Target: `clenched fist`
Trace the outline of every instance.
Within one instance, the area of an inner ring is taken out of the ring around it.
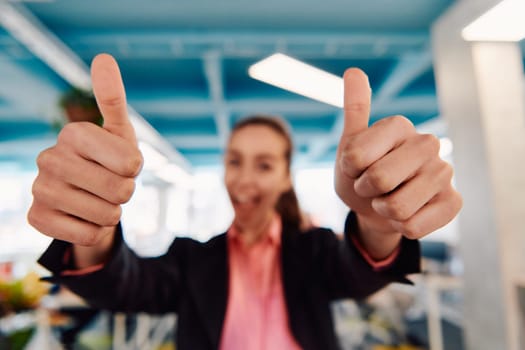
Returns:
[[[371,91],[367,76],[359,69],[348,69],[344,76],[345,92],[344,111],[345,119],[344,128],[338,148],[335,169],[335,182],[336,192],[343,202],[356,212],[361,230],[361,239],[369,251],[380,258],[389,253],[403,235],[410,239],[420,238],[450,222],[459,211],[462,205],[461,195],[453,189],[451,182],[453,174],[451,166],[439,157],[439,141],[435,136],[418,133],[412,123],[403,116],[395,116],[383,119],[368,127],[371,102]]]
[[[37,159],[39,173],[33,185],[33,203],[28,214],[28,220],[35,228],[46,235],[82,246],[95,246],[105,241],[110,242],[121,215],[121,205],[131,199],[135,186],[135,178],[141,170],[143,159],[138,147],[134,130],[128,118],[124,87],[117,64],[111,56],[103,54],[93,59],[91,71],[94,93],[100,110],[104,118],[104,128],[87,122],[70,123],[65,126],[59,135],[56,145],[42,152]]]

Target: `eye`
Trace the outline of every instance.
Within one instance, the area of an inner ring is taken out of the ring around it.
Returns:
[[[240,160],[236,158],[231,158],[227,159],[227,162],[226,162],[228,166],[239,166],[240,164]]]
[[[262,162],[257,164],[257,169],[264,172],[269,171],[273,169],[273,167],[270,163],[264,162]]]

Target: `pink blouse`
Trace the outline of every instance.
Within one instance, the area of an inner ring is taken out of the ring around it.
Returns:
[[[227,308],[220,346],[220,350],[265,350],[276,349],[285,350],[300,349],[289,328],[287,310],[282,286],[280,253],[281,249],[281,220],[277,215],[271,223],[268,231],[263,238],[249,247],[245,246],[239,236],[239,232],[232,226],[227,234],[228,241],[229,289]]]

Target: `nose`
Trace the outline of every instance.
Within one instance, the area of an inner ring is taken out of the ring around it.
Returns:
[[[239,170],[236,177],[236,181],[239,186],[248,186],[253,184],[254,180],[254,173],[250,168],[250,167],[245,166],[241,166]]]

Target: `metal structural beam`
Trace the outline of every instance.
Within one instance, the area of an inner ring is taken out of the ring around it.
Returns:
[[[221,146],[216,136],[203,134],[182,135],[164,134],[165,139],[173,145],[174,147],[182,149],[219,149]],[[307,145],[311,143],[314,140],[323,138],[322,133],[318,132],[305,132],[294,135],[294,142],[296,146]]]
[[[224,93],[221,60],[219,54],[215,52],[211,52],[206,54],[203,61],[205,76],[207,80],[210,97],[214,112],[214,118],[217,130],[219,141],[221,145],[224,145],[230,130],[228,110],[224,98]]]
[[[146,33],[119,30],[109,31],[84,31],[79,30],[61,33],[61,37],[73,48],[78,52],[83,52],[88,56],[93,54],[85,49],[89,47],[113,47],[124,56],[136,58],[159,57],[203,57],[211,50],[217,52],[223,57],[255,57],[279,51],[299,55],[304,58],[320,57],[361,58],[396,57],[408,51],[419,51],[424,50],[429,40],[428,33],[350,33],[346,32],[306,33],[280,32],[263,33],[257,32],[225,32],[201,33],[159,30]]]
[[[259,98],[242,98],[225,100],[224,102],[229,112],[242,114],[258,112],[263,113],[277,113],[308,117],[315,115],[332,115],[338,112],[338,108],[307,99],[283,99],[267,97]],[[182,116],[199,118],[208,117],[214,114],[214,105],[209,99],[203,98],[188,99],[179,97],[165,97],[150,101],[135,99],[130,101],[142,114],[169,118],[175,116]],[[428,114],[437,113],[437,103],[433,94],[426,94],[398,98],[382,105],[372,105],[372,115],[384,116],[397,113],[401,110],[417,114]]]
[[[344,115],[343,111],[339,111],[338,115],[330,132],[330,133],[322,138],[317,139],[316,141],[311,144],[307,154],[307,158],[312,162],[326,153],[330,148],[335,146],[338,144],[344,124]]]
[[[374,103],[379,106],[386,104],[396,97],[411,83],[427,71],[432,68],[432,55],[429,49],[416,53],[410,53],[405,55],[400,59],[395,67],[385,80],[378,90],[374,97]]]
[[[81,88],[88,89],[91,87],[89,72],[87,67],[81,59],[37,19],[31,12],[27,10],[21,5],[16,5],[0,1],[0,24],[16,39],[37,57],[38,57],[58,74],[73,85]]]
[[[32,74],[22,67],[17,64],[7,57],[0,53],[0,74],[2,81],[10,83],[0,83],[0,96],[6,101],[6,106],[0,108],[0,115],[13,116],[17,115],[21,117],[31,117],[39,116],[44,119],[48,120],[59,114],[58,108],[54,106],[50,110],[49,101],[58,101],[61,92],[55,85],[36,75]],[[32,103],[27,103],[29,98]],[[24,90],[24,94],[19,93]]]

